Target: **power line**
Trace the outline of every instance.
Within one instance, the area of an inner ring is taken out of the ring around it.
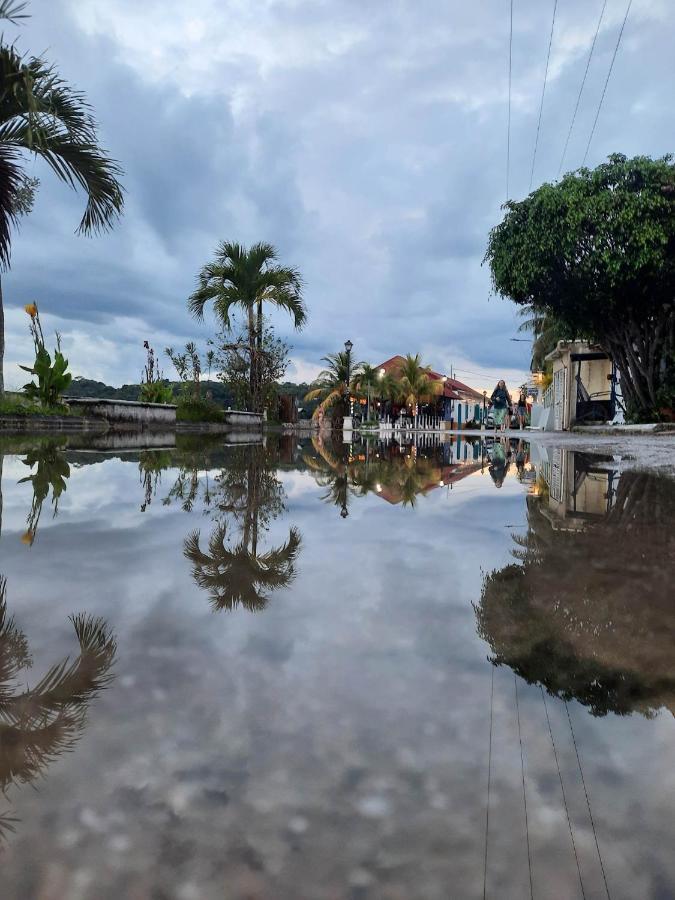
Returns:
[[[572,116],[571,122],[565,143],[557,176],[559,179],[563,166],[565,157],[575,122],[576,117],[587,78],[591,61],[594,51],[597,39],[607,4],[607,0],[603,0],[603,3],[587,61],[583,77]]]
[[[547,54],[545,73],[540,105],[536,136],[533,154],[529,190],[531,191],[534,175],[536,156],[538,145],[543,109],[550,57],[554,29],[556,14],[558,0],[554,0],[553,14]]]
[[[489,741],[488,773],[486,811],[485,834],[484,869],[483,900],[486,900],[486,896],[488,853],[489,815],[490,804],[491,772],[492,738],[493,726],[493,708],[494,686],[494,666],[491,667],[490,716]]]
[[[584,791],[590,820],[592,827],[594,837],[606,892],[608,900],[611,900],[604,866],[599,846],[595,823],[592,815],[590,802],[577,744],[567,701],[565,699],[565,707],[577,760],[579,770]]]
[[[611,76],[614,64],[629,13],[633,0],[629,0],[621,27],[619,33],[608,72],[600,99],[584,156],[582,162],[582,166],[585,165],[597,124],[609,81]]]
[[[506,184],[506,199],[508,202],[509,196],[510,164],[510,147],[511,125],[511,102],[512,80],[512,54],[513,32],[513,0],[510,1],[510,25],[509,48],[508,86],[508,113],[507,136]]]
[[[533,889],[532,870],[529,835],[529,828],[525,781],[525,774],[523,748],[519,707],[518,687],[516,675],[514,671],[514,679],[515,699],[517,716],[518,734],[520,747],[521,769],[522,787],[524,807],[526,838],[530,892],[531,900],[534,898]]]
[[[571,820],[567,803],[561,771],[550,720],[543,687],[540,685],[541,694],[544,705],[549,732],[555,760],[565,809],[572,846],[577,868],[581,889],[582,896],[585,900],[585,894],[578,855],[574,838]]]

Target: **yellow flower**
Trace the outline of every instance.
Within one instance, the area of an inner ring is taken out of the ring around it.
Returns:
[[[21,543],[26,544],[32,545],[34,538],[34,532],[28,529],[21,537]]]
[[[28,304],[24,307],[26,312],[31,318],[35,318],[38,312],[37,306],[35,302]]]

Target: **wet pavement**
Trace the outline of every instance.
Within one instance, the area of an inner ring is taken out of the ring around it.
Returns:
[[[176,447],[111,451],[63,441],[3,439],[0,573],[6,580],[0,625],[0,856],[4,900],[207,900],[218,898],[435,900],[439,898],[675,898],[675,777],[672,762],[675,745],[675,480],[621,467],[620,459],[521,440],[346,444],[269,435],[264,446],[236,446],[183,437]]]

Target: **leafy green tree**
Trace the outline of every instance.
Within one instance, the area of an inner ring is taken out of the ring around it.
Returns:
[[[123,194],[119,179],[122,173],[119,167],[99,146],[97,123],[83,94],[72,89],[60,76],[55,67],[38,57],[26,58],[0,37],[0,269],[9,267],[12,230],[19,216],[29,209],[32,202],[22,206],[22,195],[29,181],[22,169],[26,153],[45,160],[57,177],[74,188],[81,187],[87,195],[87,202],[78,232],[92,234],[109,228],[123,208]],[[22,12],[27,4],[11,0],[0,0],[0,18],[18,23],[27,16]],[[4,356],[4,314],[0,296],[0,393],[4,390],[2,367]]]
[[[278,255],[276,249],[269,243],[258,243],[248,248],[234,242],[224,241],[218,247],[214,261],[203,267],[198,277],[198,286],[188,300],[188,308],[195,317],[202,319],[207,304],[213,302],[215,312],[226,330],[230,331],[232,311],[241,310],[247,319],[250,393],[253,411],[261,411],[258,385],[264,339],[263,314],[265,305],[285,310],[290,314],[297,330],[305,324],[307,313],[302,297],[302,280],[298,270],[277,263]]]
[[[675,168],[670,155],[657,160],[615,154],[594,170],[584,168],[569,174],[556,184],[544,184],[521,202],[507,201],[505,219],[491,231],[486,255],[496,292],[542,315],[551,315],[573,333],[597,343],[613,358],[621,375],[622,391],[632,418],[650,419],[675,403]]]
[[[364,362],[351,362],[349,354],[345,351],[341,351],[336,354],[330,354],[322,358],[322,362],[326,363],[326,368],[320,372],[305,396],[306,401],[320,400],[319,406],[314,411],[313,418],[317,417],[320,412],[325,413],[331,412],[336,413],[338,417],[343,417],[348,414],[350,393],[357,390],[356,386],[363,370]]]

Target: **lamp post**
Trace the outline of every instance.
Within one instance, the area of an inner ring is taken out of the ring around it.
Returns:
[[[485,389],[483,392],[483,415],[481,424],[483,431],[486,427],[486,395],[487,393]]]
[[[349,403],[348,410],[349,415],[344,417],[343,426],[343,432],[347,431],[351,432],[353,419],[352,418],[351,390],[350,387],[351,365],[351,354],[353,347],[351,340],[347,340],[344,345],[346,354],[347,362],[346,383],[348,403]]]

